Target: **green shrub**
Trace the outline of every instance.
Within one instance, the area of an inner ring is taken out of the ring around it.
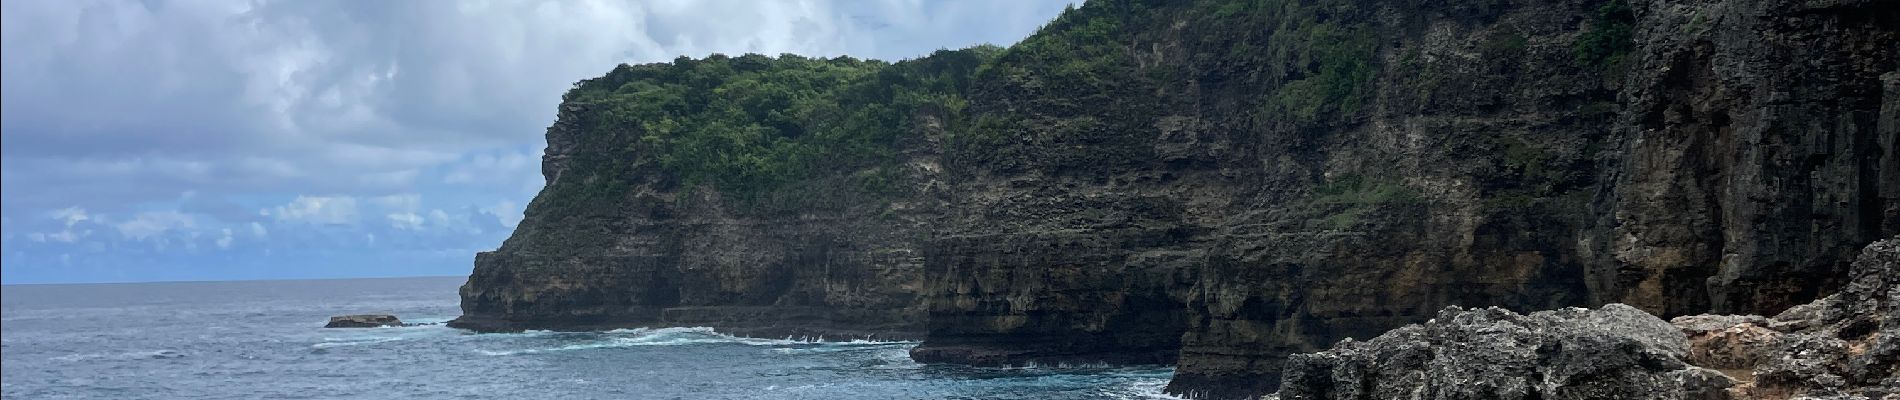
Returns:
[[[1326,226],[1333,229],[1346,229],[1357,225],[1362,216],[1380,207],[1419,203],[1424,200],[1414,190],[1396,181],[1377,179],[1358,176],[1347,176],[1330,181],[1317,188],[1307,202],[1308,208],[1327,215],[1321,220]]]
[[[1634,46],[1633,35],[1634,15],[1626,0],[1610,0],[1599,7],[1575,43],[1573,48],[1576,62],[1580,64],[1605,69],[1612,69],[1620,66]]]

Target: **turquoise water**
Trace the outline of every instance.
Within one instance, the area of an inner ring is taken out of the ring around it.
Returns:
[[[593,333],[532,332],[508,334],[476,334],[439,325],[372,329],[321,329],[329,315],[353,313],[392,313],[410,322],[442,322],[458,314],[455,290],[461,278],[402,278],[392,279],[5,286],[0,311],[0,395],[9,398],[485,398],[638,399],[1120,399],[1157,398],[1171,371],[1165,368],[1053,367],[994,369],[914,364],[906,355],[913,342],[833,342],[729,337],[704,328],[635,329]]]

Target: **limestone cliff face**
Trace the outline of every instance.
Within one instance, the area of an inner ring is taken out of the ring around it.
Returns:
[[[1628,302],[1670,315],[1711,311],[1729,313],[1772,313],[1812,300],[1843,283],[1849,262],[1863,245],[1898,230],[1900,160],[1896,160],[1896,107],[1900,105],[1896,59],[1900,54],[1900,6],[1888,1],[1761,1],[1713,2],[1634,1],[1636,47],[1621,91],[1622,111],[1615,129],[1617,149],[1603,202],[1611,232],[1601,240],[1613,261],[1601,264],[1614,270],[1596,272],[1602,300]]]
[[[1179,359],[1173,391],[1232,397],[1270,392],[1285,354],[1318,350],[1343,337],[1370,337],[1456,304],[1530,310],[1624,302],[1664,316],[1707,311],[1772,313],[1834,290],[1857,247],[1900,229],[1892,189],[1896,173],[1893,83],[1900,9],[1890,2],[1588,2],[1102,2],[1074,11],[994,60],[969,98],[978,123],[947,146],[951,219],[930,244],[926,263],[932,334],[912,355],[919,360],[983,364]],[[1105,79],[1077,79],[1077,67]]]
[[[1172,391],[1236,398],[1272,392],[1287,354],[1321,350],[1344,337],[1369,338],[1456,305],[1524,311],[1622,302],[1665,317],[1705,312],[1771,314],[1835,291],[1858,247],[1900,231],[1900,3],[1881,0],[1624,0],[1486,1],[1211,0],[1205,1],[1096,1],[1067,12],[1031,37],[972,66],[935,75],[959,82],[919,97],[901,79],[858,88],[886,99],[941,99],[880,123],[896,137],[870,143],[891,150],[886,162],[832,168],[766,193],[819,198],[818,206],[761,210],[734,191],[685,179],[641,138],[671,122],[616,120],[616,111],[654,102],[635,95],[602,104],[569,101],[549,134],[548,187],[503,248],[479,256],[456,325],[484,329],[596,328],[636,325],[706,325],[744,332],[924,333],[912,356],[921,361],[990,365],[1070,362],[1177,363]],[[892,168],[904,171],[899,190],[880,196],[854,194],[843,181]],[[785,114],[810,115],[801,103],[759,103],[756,126],[780,126]],[[830,119],[797,117],[804,129],[781,129],[777,141],[807,140]],[[556,194],[612,186],[606,197]]]
[[[923,267],[922,241],[940,207],[932,190],[937,156],[929,144],[928,129],[904,133],[897,145],[904,150],[894,163],[910,177],[895,196],[872,196],[855,191],[846,178],[859,171],[847,171],[802,182],[808,192],[829,194],[793,212],[734,202],[708,186],[685,184],[659,166],[655,155],[628,151],[642,134],[636,127],[605,131],[587,129],[604,113],[597,104],[566,104],[547,134],[549,145],[542,165],[549,186],[528,208],[526,217],[503,247],[477,255],[473,273],[461,290],[463,315],[449,325],[483,331],[515,331],[527,329],[593,330],[643,326],[709,326],[745,336],[916,339],[924,332],[920,292]],[[599,186],[615,186],[615,191],[576,194]]]

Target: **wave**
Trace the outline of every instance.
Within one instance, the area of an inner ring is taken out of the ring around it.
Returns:
[[[176,350],[162,349],[164,350],[140,351],[117,353],[95,353],[79,354],[51,357],[50,360],[68,362],[92,361],[97,360],[138,360],[183,358],[185,354]]]
[[[672,327],[668,328],[645,328],[619,329],[597,333],[567,333],[567,335],[587,336],[593,339],[587,342],[547,348],[504,350],[477,350],[481,355],[500,356],[594,349],[651,346],[665,346],[731,344],[758,346],[806,346],[875,348],[880,347],[913,345],[917,342],[864,340],[838,341],[824,341],[822,337],[812,338],[792,338],[775,339],[742,337],[720,333],[709,327]]]
[[[324,338],[324,342],[313,344],[311,348],[322,349],[336,347],[353,346],[389,342],[402,340],[405,338],[399,337],[386,337],[382,338],[362,339],[342,339]]]
[[[1148,380],[1134,381],[1114,388],[1107,393],[1108,397],[1116,399],[1137,400],[1184,400],[1185,398],[1168,394],[1164,390],[1168,379],[1150,379]]]
[[[817,346],[799,347],[789,347],[774,349],[774,351],[783,354],[816,354],[881,350],[893,348],[903,349],[907,359],[908,348],[917,344],[913,342],[864,343],[835,342],[833,343],[811,343]]]

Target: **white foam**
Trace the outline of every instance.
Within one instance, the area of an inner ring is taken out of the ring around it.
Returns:
[[[186,355],[175,350],[163,349],[165,350],[142,351],[119,353],[97,353],[75,354],[50,358],[50,360],[68,362],[74,362],[98,360],[130,360],[182,358]]]
[[[1110,398],[1132,400],[1185,400],[1185,398],[1167,394],[1164,390],[1168,379],[1162,378],[1160,379],[1149,379],[1133,381],[1115,388],[1107,393]]]
[[[325,342],[313,344],[311,347],[320,349],[325,348],[351,346],[380,343],[403,340],[403,337],[386,337],[384,338],[362,339],[342,339],[324,338]]]
[[[671,327],[667,328],[643,328],[619,329],[598,333],[602,337],[591,342],[539,349],[499,350],[476,350],[481,354],[498,356],[608,348],[618,348],[644,346],[667,346],[721,344],[737,344],[755,346],[843,346],[849,347],[911,345],[916,342],[864,340],[838,341],[828,342],[819,337],[773,339],[742,337],[720,333],[709,327]]]

